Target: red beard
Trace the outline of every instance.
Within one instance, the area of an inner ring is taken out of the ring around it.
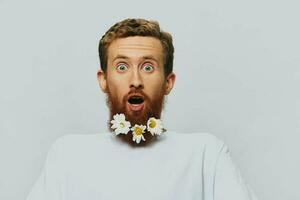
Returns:
[[[155,117],[156,119],[160,119],[162,110],[164,106],[164,92],[162,89],[152,100],[141,90],[135,88],[131,88],[130,92],[124,96],[121,103],[120,103],[116,97],[112,95],[110,89],[108,88],[106,103],[110,110],[110,118],[108,122],[108,128],[110,132],[115,132],[111,127],[112,124],[110,122],[115,114],[123,113],[125,115],[125,119],[130,122],[132,128],[135,124],[139,125],[143,125],[147,126],[147,122],[150,117]],[[151,143],[155,140],[157,136],[152,134],[145,129],[144,137],[145,141],[141,140],[141,143],[137,144],[132,140],[133,136],[131,130],[126,134],[119,134],[117,138],[119,138],[123,141],[133,146],[145,146]],[[133,93],[142,95],[144,99],[144,107],[141,111],[135,112],[131,112],[126,105],[128,100],[128,96]]]

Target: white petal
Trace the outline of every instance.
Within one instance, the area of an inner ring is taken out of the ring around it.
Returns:
[[[140,137],[136,139],[136,143],[140,143],[141,139]]]
[[[160,131],[155,133],[157,134],[155,135],[161,135],[162,132]]]
[[[117,129],[114,131],[116,135],[119,135],[121,133],[117,130],[119,129]]]
[[[125,121],[125,116],[122,112],[119,116],[119,118],[121,121]]]
[[[118,114],[116,115],[115,116],[115,121],[119,123],[122,122],[121,116]]]
[[[126,121],[124,122],[126,127],[130,127],[131,125],[129,121]]]
[[[137,138],[134,134],[133,136],[133,140],[134,142]]]
[[[154,135],[156,133],[151,129],[149,130],[152,135]]]
[[[113,117],[114,120],[117,120],[119,115],[120,114],[115,114]]]
[[[149,127],[151,119],[152,118],[148,119],[147,123],[147,127]]]
[[[122,128],[122,130],[121,130],[123,134],[127,134],[129,132],[129,128],[125,127],[126,128]]]

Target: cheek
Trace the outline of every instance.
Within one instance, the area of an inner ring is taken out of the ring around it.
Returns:
[[[117,79],[108,79],[107,82],[109,89],[110,92],[112,96],[113,97],[118,99],[118,101],[122,101],[123,98],[126,93],[126,85],[124,84],[120,84],[121,80]]]
[[[151,80],[147,80],[145,85],[146,93],[148,90],[149,95],[154,96],[156,96],[161,93],[161,92],[164,88],[164,79],[162,78],[157,78],[155,80],[153,79]]]

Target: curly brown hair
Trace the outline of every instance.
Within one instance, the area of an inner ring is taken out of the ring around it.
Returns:
[[[110,44],[116,39],[120,38],[124,38],[132,36],[146,36],[153,37],[159,39],[162,45],[164,53],[164,72],[165,76],[169,75],[173,70],[174,49],[173,42],[171,34],[168,33],[161,30],[158,22],[156,21],[137,18],[128,18],[113,25],[102,37],[99,43],[98,51],[100,60],[100,66],[104,73],[106,73],[107,67],[107,51]]]

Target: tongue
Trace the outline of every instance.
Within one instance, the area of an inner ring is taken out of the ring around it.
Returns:
[[[138,104],[132,104],[128,103],[129,109],[133,111],[141,111],[143,109],[144,105],[144,103]]]

